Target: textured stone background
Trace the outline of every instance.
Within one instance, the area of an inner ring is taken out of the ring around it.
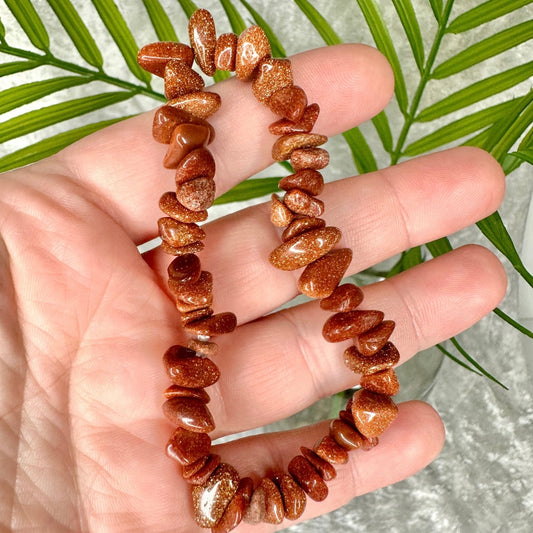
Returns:
[[[447,440],[443,453],[434,463],[410,479],[355,500],[329,515],[289,528],[296,533],[323,531],[372,533],[411,532],[531,532],[533,516],[533,385],[533,341],[527,340],[492,314],[459,338],[465,347],[511,389],[507,392],[483,379],[475,377],[451,362],[445,361],[428,401],[441,413],[447,428]],[[251,4],[262,14],[277,33],[289,54],[323,45],[320,38],[292,1],[250,0]],[[533,47],[530,42],[441,82],[429,84],[422,105],[435,101],[480,78],[508,68],[531,59]],[[531,167],[524,166],[508,178],[508,191],[501,213],[517,245],[521,244],[532,190]],[[371,44],[372,40],[354,0],[314,0],[314,4],[344,40]],[[126,78],[130,75],[89,1],[74,0],[84,19],[93,21],[91,28],[98,35],[101,49],[106,51],[106,71]],[[417,71],[392,3],[388,0],[378,0],[400,56],[409,90],[417,82]],[[140,1],[116,0],[129,20],[139,45],[156,39]],[[44,0],[33,0],[51,30],[53,49],[68,59],[77,53]],[[334,139],[329,142],[333,162],[326,177],[333,179],[356,173],[343,139]],[[446,36],[437,63],[486,36],[486,25],[463,34]],[[106,108],[97,114],[98,120],[153,108],[153,101],[139,97],[122,108]],[[519,277],[508,267],[510,281],[508,295],[500,307],[513,316],[519,316]],[[435,22],[426,0],[415,0],[419,21],[427,44],[435,28]],[[533,7],[529,6],[490,24],[492,32],[532,18]],[[10,43],[24,45],[27,39],[17,28],[4,3],[0,1],[0,14],[7,28]],[[176,0],[162,0],[176,26],[179,37],[186,41],[186,20]],[[44,68],[2,81],[1,88],[58,73]],[[197,2],[212,11],[219,31],[229,31],[224,12],[216,0]],[[531,85],[531,80],[507,92],[473,106],[473,110],[482,109],[512,95],[522,95]],[[461,111],[413,130],[414,139],[465,113]],[[487,243],[476,229],[470,229],[452,237],[454,244],[469,242]],[[388,164],[372,127],[363,126],[376,150],[380,167]],[[34,135],[0,145],[0,154],[24,146]],[[481,2],[475,0],[456,1],[453,17]],[[394,129],[400,125],[396,106],[393,102],[387,110]],[[65,98],[62,92],[42,100],[38,105],[54,103]],[[299,415],[298,420],[316,421],[316,410]],[[522,302],[533,302],[533,290],[521,294]],[[51,134],[66,128],[64,123],[46,130]],[[70,122],[78,126],[87,122],[87,116]],[[217,216],[235,208],[231,205],[217,211]],[[82,96],[82,89],[76,89],[69,94]],[[528,324],[533,327],[533,311]]]

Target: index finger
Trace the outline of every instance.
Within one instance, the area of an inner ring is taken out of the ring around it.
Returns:
[[[100,131],[72,145],[57,156],[66,167],[68,174],[98,202],[101,208],[114,218],[138,245],[156,236],[155,220],[159,217],[158,200],[163,192],[174,189],[174,171],[163,168],[162,162],[167,146],[156,142],[151,137],[152,112],[148,112]],[[310,103],[317,102],[322,110],[313,131],[330,136],[346,130],[372,117],[385,107],[393,93],[393,76],[386,59],[375,49],[363,45],[347,44],[312,50],[293,57],[292,62],[295,83],[305,89]],[[207,90],[218,92],[222,98],[222,106],[210,120],[216,131],[216,137],[210,147],[217,165],[216,183],[218,196],[243,180],[273,163],[271,149],[275,137],[268,132],[268,125],[277,119],[268,108],[256,101],[252,94],[250,84],[229,79]]]

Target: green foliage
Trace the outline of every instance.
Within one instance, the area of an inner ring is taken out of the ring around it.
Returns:
[[[389,164],[451,145],[465,144],[481,147],[489,151],[501,162],[507,174],[524,164],[533,164],[533,92],[519,89],[533,74],[533,62],[522,60],[523,53],[509,56],[508,67],[503,71],[479,78],[463,76],[464,86],[452,93],[447,89],[449,76],[463,74],[470,68],[484,61],[488,66],[495,56],[517,47],[533,38],[533,21],[523,16],[515,16],[515,10],[533,5],[533,0],[488,0],[460,14],[462,3],[451,0],[343,0],[346,9],[356,13],[359,23],[352,34],[339,35],[320,8],[327,5],[325,0],[296,0],[282,3],[283,9],[294,10],[307,19],[325,44],[332,45],[360,38],[360,27],[365,25],[375,45],[388,59],[394,72],[396,104],[371,119],[379,143],[371,129],[353,128],[343,134],[359,173],[377,170],[385,153]],[[121,4],[122,14],[114,0],[92,0],[91,4],[115,43],[134,79],[108,71],[100,36],[90,29],[96,26],[76,10],[77,0],[46,0],[79,55],[65,60],[65,50],[56,50],[54,29],[43,22],[44,6],[29,0],[1,0],[19,25],[5,28],[6,18],[0,25],[1,78],[6,80],[25,71],[35,72],[34,81],[3,89],[0,93],[0,115],[10,112],[10,118],[0,118],[0,143],[31,133],[40,137],[35,143],[0,157],[0,170],[7,170],[31,163],[56,152],[76,140],[124,117],[128,109],[124,102],[140,94],[153,99],[154,105],[164,100],[163,95],[151,88],[151,76],[139,68],[136,62],[137,44],[124,16],[144,16],[160,40],[179,40],[173,25],[176,13],[164,10],[168,5],[187,18],[200,6],[191,0],[178,0],[170,4],[161,0],[138,0]],[[269,38],[274,56],[285,57],[286,52],[277,36],[268,11],[260,13],[255,0],[211,0],[223,9],[233,30],[239,34],[251,21],[263,27]],[[520,275],[533,286],[533,276],[525,268],[499,212],[478,223],[478,227],[492,244],[505,255]],[[389,276],[412,267],[426,260],[426,249],[434,257],[452,250],[450,240],[443,238],[404,252],[393,267],[380,275]],[[246,200],[275,192],[278,178],[249,179],[218,199],[217,203]],[[45,128],[97,110],[110,105],[118,116],[113,119],[76,126],[68,123],[61,133],[48,137]],[[470,370],[495,380],[453,339],[457,356],[441,347],[446,355]],[[495,314],[525,335],[533,335],[529,330],[498,308]],[[65,101],[55,105],[40,104],[40,100],[57,91],[64,91]],[[15,31],[26,36],[30,45],[21,47],[13,44]],[[490,23],[505,15],[513,22],[504,28]],[[41,76],[39,67],[54,67],[54,77]],[[470,31],[482,26],[482,36],[472,41]],[[407,61],[418,69],[406,81]],[[438,119],[440,123],[429,132],[423,125]],[[445,54],[450,38],[454,43],[454,54]],[[421,28],[421,20],[428,21],[428,15],[434,26]],[[227,73],[217,72],[215,80],[225,79]],[[429,99],[427,88],[431,86],[433,95],[442,95]],[[31,112],[22,107],[28,104],[36,104]],[[499,94],[498,102],[484,101]]]

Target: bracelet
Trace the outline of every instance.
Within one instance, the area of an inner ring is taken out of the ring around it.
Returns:
[[[198,525],[215,533],[231,532],[240,522],[280,524],[284,518],[295,521],[304,511],[307,497],[320,502],[328,496],[327,482],[336,476],[336,468],[348,461],[348,451],[356,449],[370,450],[397,415],[398,408],[391,399],[400,389],[393,367],[399,360],[398,350],[389,340],[396,324],[377,310],[359,310],[364,295],[360,288],[351,283],[339,285],[352,259],[350,248],[334,249],[341,237],[341,231],[321,218],[325,204],[317,198],[325,184],[320,170],[329,164],[329,153],[321,147],[327,140],[326,136],[311,132],[320,111],[316,103],[308,105],[305,91],[293,83],[290,60],[272,58],[268,38],[259,26],[252,26],[239,35],[224,33],[217,38],[213,18],[206,9],[198,9],[189,19],[190,46],[174,42],[157,42],[146,45],[138,53],[138,63],[144,70],[164,78],[165,96],[169,102],[155,112],[152,135],[156,141],[169,145],[162,165],[175,171],[176,191],[163,193],[158,206],[166,216],[157,220],[163,251],[176,257],[168,267],[168,286],[175,299],[183,327],[190,336],[187,346],[173,345],[165,352],[163,362],[172,384],[164,391],[163,413],[177,427],[167,443],[166,454],[180,464],[181,475],[192,487],[194,518]],[[232,332],[238,322],[231,312],[213,313],[213,274],[202,269],[197,253],[204,248],[205,231],[197,223],[207,220],[207,210],[215,199],[215,160],[207,147],[214,138],[214,129],[206,120],[220,108],[221,100],[218,94],[204,90],[204,79],[191,68],[195,60],[206,75],[212,76],[217,69],[235,72],[237,79],[250,83],[254,96],[281,118],[269,125],[269,131],[279,137],[271,148],[274,161],[289,161],[295,173],[280,179],[279,186],[285,193],[283,197],[273,194],[271,204],[271,223],[283,230],[280,245],[270,253],[270,262],[276,268],[289,271],[304,268],[298,282],[299,291],[320,301],[320,308],[333,313],[324,323],[323,336],[329,342],[354,341],[344,352],[344,361],[349,370],[361,375],[360,386],[336,420],[331,421],[328,433],[311,448],[302,446],[285,471],[274,469],[275,474],[265,477],[240,477],[236,469],[212,452],[209,434],[216,427],[207,405],[211,399],[205,389],[218,381],[221,372],[211,358],[217,353],[217,345],[211,338]]]

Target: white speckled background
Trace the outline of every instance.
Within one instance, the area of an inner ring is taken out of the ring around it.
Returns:
[[[465,347],[511,389],[507,392],[484,379],[475,377],[446,359],[428,400],[442,415],[447,429],[447,440],[443,453],[432,465],[408,480],[357,499],[331,514],[291,528],[294,533],[323,531],[368,533],[533,532],[533,340],[523,337],[492,314],[459,338]],[[321,39],[293,2],[286,1],[249,0],[277,33],[289,54],[322,45]],[[480,78],[508,68],[510,59],[515,65],[532,59],[532,41],[439,83],[431,82],[421,104],[437,100]],[[531,167],[524,165],[508,178],[508,191],[501,213],[517,245],[523,242],[524,228],[533,186]],[[354,0],[314,0],[314,4],[345,41],[373,43]],[[391,0],[377,0],[398,50],[409,90],[418,78],[410,52]],[[90,2],[74,0],[84,19],[94,21],[92,31],[101,34],[100,48],[107,51],[106,71],[127,78],[128,73]],[[132,25],[138,45],[151,42],[155,37],[140,1],[116,0]],[[508,267],[510,281],[508,295],[500,307],[514,317],[533,308],[533,289],[523,293],[520,310],[518,276]],[[65,58],[76,54],[45,0],[33,0],[34,4],[49,25],[54,50],[66,50]],[[335,139],[329,143],[333,161],[327,176],[331,179],[356,173],[344,141]],[[447,36],[436,63],[486,36],[485,26],[463,34]],[[415,0],[420,24],[427,43],[434,30],[435,22],[427,0]],[[0,1],[0,15],[6,26],[10,43],[24,45],[27,39],[17,27],[4,3]],[[532,18],[533,9],[532,4],[492,23],[491,32]],[[176,25],[177,34],[186,41],[186,20],[176,0],[161,0]],[[2,88],[44,77],[54,70],[41,69],[1,80]],[[219,31],[229,31],[224,12],[216,0],[196,2],[212,11]],[[522,95],[531,85],[531,80],[471,108],[482,109],[512,95]],[[461,111],[438,121],[413,129],[414,139],[461,115]],[[453,237],[453,243],[486,242],[477,230],[471,229]],[[128,103],[127,114],[153,107],[154,103],[144,97]],[[0,145],[0,154],[20,148],[34,135]],[[457,0],[452,18],[481,2],[474,0]],[[125,113],[115,108],[106,108],[97,114],[100,120]],[[55,93],[38,104],[51,104],[63,99],[64,93]],[[373,147],[381,146],[371,128],[362,127],[368,133]],[[376,149],[380,166],[386,166],[386,156]],[[68,122],[79,126],[87,122],[86,116]],[[64,123],[48,129],[51,134],[65,129]],[[399,116],[393,102],[388,117]],[[398,121],[391,120],[393,129],[398,127]],[[528,325],[533,326],[533,310]],[[316,421],[314,412],[309,419]],[[533,236],[529,248],[533,250]]]

